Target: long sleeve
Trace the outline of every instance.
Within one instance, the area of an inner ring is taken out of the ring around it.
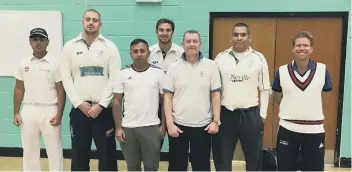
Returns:
[[[72,71],[71,54],[72,53],[70,49],[72,42],[67,42],[69,43],[66,43],[62,51],[62,55],[61,68],[60,68],[63,85],[68,96],[73,106],[76,108],[83,102],[80,98],[77,92],[73,83]]]
[[[99,102],[99,104],[105,107],[106,107],[111,103],[113,96],[113,91],[117,72],[121,69],[121,59],[120,54],[116,46],[113,46],[111,50],[110,61],[109,59],[108,70],[108,83],[106,87],[105,87]]]
[[[267,114],[268,105],[269,101],[269,95],[271,94],[270,92],[272,91],[268,90],[261,90],[260,93],[260,116],[264,119],[266,118]]]

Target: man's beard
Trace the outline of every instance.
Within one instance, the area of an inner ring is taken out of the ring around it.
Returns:
[[[86,29],[84,29],[84,32],[88,35],[94,35],[98,33],[98,30],[90,31]]]
[[[160,42],[164,44],[167,44],[171,42],[171,39],[170,39],[165,42],[162,41],[162,39],[158,39],[159,41]]]

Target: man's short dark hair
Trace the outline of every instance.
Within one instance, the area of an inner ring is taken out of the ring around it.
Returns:
[[[171,25],[172,30],[174,33],[175,26],[174,22],[172,20],[164,18],[160,19],[157,21],[156,27],[156,30],[158,30],[160,24],[166,23]]]
[[[292,41],[292,45],[295,46],[295,43],[296,39],[301,38],[306,38],[310,41],[310,45],[313,46],[313,36],[310,32],[304,31],[297,33],[294,37],[293,35]]]
[[[135,39],[131,42],[130,47],[131,50],[132,46],[136,45],[137,44],[142,43],[146,45],[148,50],[149,50],[149,45],[146,40],[140,38],[136,38],[138,39]]]
[[[101,20],[101,16],[99,12],[97,10],[93,9],[89,9],[85,11],[84,15],[84,17],[86,13],[89,12],[94,12],[98,14],[99,18],[99,20]]]
[[[249,27],[246,23],[237,23],[233,26],[232,31],[233,32],[235,27],[246,27],[247,28],[247,32],[249,36],[251,33],[251,31]]]
[[[183,37],[183,41],[185,39],[185,35],[188,33],[189,34],[198,34],[200,40],[201,40],[199,32],[195,30],[188,30],[184,32]]]

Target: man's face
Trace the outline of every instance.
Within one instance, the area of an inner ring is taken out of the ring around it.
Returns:
[[[301,60],[310,58],[310,56],[313,51],[313,46],[311,44],[310,40],[307,38],[298,38],[295,40],[295,44],[292,50],[292,51],[296,58],[300,59]]]
[[[130,50],[130,54],[132,58],[134,64],[141,65],[147,64],[148,62],[148,58],[150,53],[148,48],[146,44],[142,43],[138,43],[138,44],[133,45]]]
[[[248,49],[250,42],[251,38],[246,27],[234,27],[232,34],[232,44],[235,51],[242,52]]]
[[[37,53],[45,52],[49,43],[49,40],[48,39],[41,36],[34,35],[34,37],[33,35],[30,39],[29,38],[30,44],[34,52]]]
[[[182,43],[185,53],[190,54],[198,54],[200,50],[201,45],[202,43],[198,34],[196,33],[186,33],[182,42]]]
[[[98,32],[102,24],[100,20],[99,15],[98,13],[91,11],[87,11],[89,12],[86,12],[82,21],[83,27],[84,27],[84,31],[88,34],[94,34]]]
[[[164,43],[162,44],[166,44],[170,42],[172,38],[173,34],[173,33],[172,29],[171,24],[167,23],[162,23],[161,25],[160,23],[156,32],[159,42]]]

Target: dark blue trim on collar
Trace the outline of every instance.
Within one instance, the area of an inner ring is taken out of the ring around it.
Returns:
[[[315,70],[316,66],[315,66],[313,61],[310,59],[309,58],[308,66],[308,70]],[[292,71],[296,71],[297,69],[297,63],[296,65],[295,60],[292,65]]]
[[[201,52],[199,52],[199,56],[198,60],[199,62],[202,58],[203,60],[203,56]],[[181,56],[182,59],[186,61],[185,51]]]

